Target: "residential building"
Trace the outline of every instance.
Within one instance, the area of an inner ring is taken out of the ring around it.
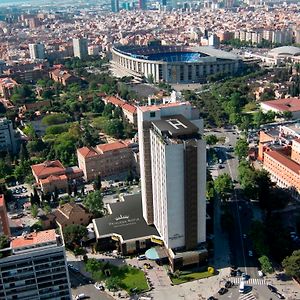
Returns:
[[[57,189],[59,192],[60,190],[65,191],[67,188],[70,181],[77,180],[81,181],[83,174],[82,170],[75,166],[71,167],[65,168],[59,160],[52,161],[45,161],[44,163],[33,165],[31,167],[33,175],[36,181],[36,185],[41,188],[44,193],[49,193],[53,192]]]
[[[87,211],[81,204],[71,203],[67,203],[60,206],[59,207],[54,213],[55,217],[55,220],[58,226],[63,230],[66,226],[70,225],[75,224],[86,226],[88,225],[92,217],[92,214]]]
[[[79,168],[83,170],[84,175],[84,179],[88,181],[95,179],[99,174],[102,178],[110,176],[117,175],[121,173],[126,173],[130,172],[133,168],[134,164],[134,154],[131,148],[125,143],[121,141],[105,144],[100,144],[95,147],[84,147],[77,150],[77,155]]]
[[[0,250],[3,256],[0,259],[0,282],[1,286],[0,293],[0,299],[10,300],[15,299],[40,299],[63,300],[68,300],[72,297],[70,289],[68,268],[67,266],[64,245],[60,236],[56,234],[55,230],[48,230],[23,235],[12,239],[10,243],[10,248]]]
[[[49,72],[49,77],[56,82],[58,82],[65,86],[66,86],[72,83],[80,83],[80,78],[77,77],[69,73],[68,71],[59,69],[55,69]]]
[[[7,119],[5,116],[4,118],[0,118],[0,152],[5,152],[7,151],[15,154],[19,151],[20,143],[20,138],[19,134],[13,127],[12,121]]]
[[[85,59],[88,55],[88,44],[87,39],[83,38],[74,38],[73,41],[73,45],[74,57],[77,57],[81,59]]]
[[[44,44],[40,43],[37,43],[33,44],[29,44],[29,47],[30,57],[32,60],[41,59],[45,59],[45,48]]]
[[[2,97],[8,100],[9,99],[11,98],[13,91],[13,89],[17,86],[18,86],[17,82],[11,78],[6,77],[4,78],[0,78],[0,93],[1,97]]]
[[[5,199],[3,194],[0,194],[0,235],[3,235],[10,236],[10,230],[8,217],[6,207]]]
[[[120,8],[119,7],[119,0],[111,0],[111,11],[115,13],[119,12]]]
[[[205,142],[201,137],[204,122],[199,117],[199,112],[192,107],[190,103],[184,102],[182,103],[171,103],[160,105],[138,107],[138,132],[139,138],[141,182],[143,209],[143,215],[147,223],[155,225],[165,246],[169,252],[169,259],[173,269],[189,263],[186,259],[182,260],[184,254],[180,255],[178,251],[190,251],[191,263],[199,262],[199,254],[196,250],[206,241],[206,200],[205,196],[206,174],[206,147]]]
[[[261,102],[260,104],[262,111],[266,113],[267,112],[272,111],[278,114],[283,114],[287,112],[291,113],[293,119],[299,119],[300,117],[300,98],[282,98],[284,99],[273,100]]]

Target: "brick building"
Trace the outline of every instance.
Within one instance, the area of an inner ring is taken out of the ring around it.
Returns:
[[[98,145],[95,147],[84,147],[77,150],[77,155],[79,168],[83,170],[84,175],[84,179],[88,181],[95,179],[97,175],[100,175],[102,178],[114,175],[118,175],[121,173],[128,172],[133,169],[134,163],[134,154],[132,150],[128,145],[121,141],[111,143]]]
[[[82,177],[84,172],[77,167],[71,167],[65,168],[59,160],[54,161],[47,161],[43,163],[34,165],[31,166],[32,172],[34,177],[36,181],[36,185],[39,186],[44,193],[51,193],[56,189],[65,191],[67,189],[69,181],[74,179],[79,181]]]

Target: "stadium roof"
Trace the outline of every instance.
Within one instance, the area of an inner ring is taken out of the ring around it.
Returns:
[[[296,56],[300,55],[300,49],[299,47],[289,46],[281,46],[283,47],[278,47],[271,50],[269,52],[270,55],[285,55]]]

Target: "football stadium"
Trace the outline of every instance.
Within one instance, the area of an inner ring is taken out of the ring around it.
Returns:
[[[222,74],[227,75],[232,75],[238,72],[242,65],[242,61],[239,56],[207,46],[196,47],[180,46],[164,46],[160,45],[148,46],[138,46],[134,45],[128,46],[121,46],[115,45],[112,49],[112,64],[128,76],[133,76],[136,78],[144,78],[151,79],[155,82],[180,83],[180,84],[189,83],[199,83],[206,82],[210,75]]]

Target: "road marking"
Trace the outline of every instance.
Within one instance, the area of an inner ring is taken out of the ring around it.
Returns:
[[[254,293],[250,292],[249,293],[240,295],[238,299],[241,300],[254,300],[258,299],[252,294]]]
[[[258,285],[267,285],[266,281],[264,280],[266,279],[258,278],[251,278],[245,281],[246,286],[247,284]],[[233,277],[232,276],[229,280],[236,284],[241,284],[239,283],[243,280],[241,278]]]

